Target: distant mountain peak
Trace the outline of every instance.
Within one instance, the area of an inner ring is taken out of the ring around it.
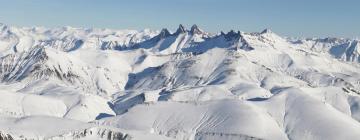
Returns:
[[[177,34],[185,33],[186,31],[183,25],[181,24],[180,24],[176,32],[174,33]]]
[[[225,33],[221,31],[221,35],[225,37],[227,40],[232,40],[240,37],[241,33],[240,35],[240,31],[234,32],[236,31],[233,30],[229,31],[229,32],[225,34]]]
[[[262,34],[273,33],[270,29],[267,28],[265,29],[260,33]]]
[[[226,34],[222,31],[221,30],[220,35],[224,36],[222,35],[224,35]]]
[[[199,28],[195,23],[191,28],[190,33],[195,34],[201,34],[204,32],[200,29]]]
[[[6,24],[0,23],[0,31],[1,31],[5,30],[8,26]]]
[[[167,30],[169,29],[163,28],[160,33],[159,36],[162,38],[166,37],[170,35],[171,35],[169,31]]]

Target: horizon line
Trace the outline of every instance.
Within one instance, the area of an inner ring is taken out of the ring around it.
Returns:
[[[48,30],[63,28],[71,28],[83,30],[90,29],[110,30],[117,31],[123,31],[127,30],[132,31],[143,31],[147,30],[160,32],[161,30],[166,29],[172,32],[174,34],[179,27],[179,26],[183,26],[185,28],[183,29],[188,29],[186,25],[185,27],[184,24],[180,23],[176,28],[172,30],[168,28],[161,28],[155,29],[148,27],[147,27],[140,29],[122,28],[102,27],[89,27],[81,26],[61,25],[56,26],[36,25],[26,26],[19,25],[7,24],[3,22],[0,22],[0,25],[11,27],[20,28],[44,28]],[[341,39],[356,40],[360,40],[360,36],[353,37],[349,37],[323,36],[322,37],[316,36],[311,37],[305,36],[298,37],[290,36],[279,34],[275,31],[270,28],[264,28],[264,29],[260,31],[256,31],[246,32],[242,30],[238,29],[231,29],[227,31],[223,30],[222,30],[215,32],[210,32],[202,29],[200,25],[199,27],[198,24],[194,24],[190,27],[194,26],[198,27],[207,33],[209,33],[213,35],[217,35],[223,33],[221,32],[226,32],[226,33],[234,31],[236,32],[249,33],[260,33],[265,31],[268,30],[275,34],[280,36],[284,38],[299,39],[317,39],[336,38]]]

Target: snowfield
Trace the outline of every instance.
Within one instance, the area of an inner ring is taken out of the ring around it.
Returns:
[[[160,31],[145,30],[141,31],[100,29],[88,29],[68,27],[48,29],[41,27],[14,27],[0,24],[0,140],[24,139],[47,140],[97,139],[116,140],[326,140],[360,140],[360,40],[353,39],[329,38],[293,39],[282,37],[267,29],[261,32],[247,33],[238,31],[222,32],[215,34],[208,33],[194,25],[188,30],[182,25],[174,32],[164,29]]]

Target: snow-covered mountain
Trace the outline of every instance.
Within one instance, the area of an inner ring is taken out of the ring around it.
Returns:
[[[0,139],[137,139],[182,139],[186,140],[239,139],[299,140],[340,139],[360,139],[360,40],[352,39],[330,38],[292,39],[279,36],[268,29],[261,32],[247,33],[238,31],[222,32],[215,34],[204,31],[194,24],[189,30],[181,25],[174,33],[166,29],[155,31],[147,29],[142,31],[99,29],[87,29],[67,27],[49,29],[41,27],[14,27],[0,24]]]

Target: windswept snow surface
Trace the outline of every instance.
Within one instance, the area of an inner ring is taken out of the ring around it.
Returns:
[[[222,32],[215,34],[207,33],[195,25],[188,30],[182,25],[174,32],[164,29],[160,31],[145,30],[141,31],[100,29],[87,29],[68,27],[49,29],[41,27],[12,27],[0,23],[0,139],[69,139],[146,140],[303,140],[360,140],[360,41],[355,39],[327,38],[293,39],[282,37],[267,29],[261,32],[247,33],[238,31]]]

